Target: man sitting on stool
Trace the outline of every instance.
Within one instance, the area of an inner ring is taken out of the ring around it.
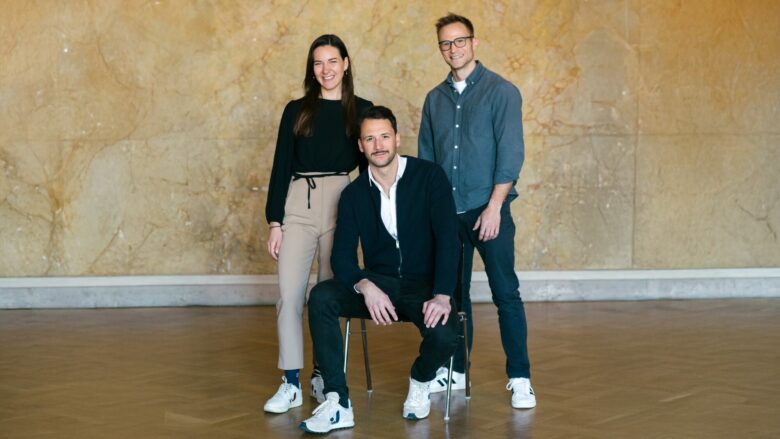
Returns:
[[[308,304],[309,324],[316,357],[323,377],[326,399],[300,427],[309,433],[326,433],[332,430],[354,427],[354,419],[343,369],[343,343],[339,317],[370,318],[378,325],[388,325],[402,318],[416,324],[423,338],[418,355],[411,368],[409,392],[403,407],[403,418],[426,419],[430,410],[429,386],[437,371],[453,354],[456,344],[456,318],[450,319],[452,294],[455,290],[459,249],[455,208],[450,186],[443,170],[434,163],[395,154],[400,143],[395,116],[387,107],[375,106],[365,111],[360,120],[359,148],[368,160],[370,168],[343,190],[338,207],[338,215],[331,260],[335,278],[318,284],[312,290]],[[357,251],[360,241],[365,268],[361,270],[358,264]]]

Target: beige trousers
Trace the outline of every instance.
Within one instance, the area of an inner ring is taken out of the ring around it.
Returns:
[[[308,283],[315,254],[318,255],[318,265],[317,282],[329,279],[333,277],[330,261],[337,214],[337,207],[341,191],[350,182],[347,174],[312,178],[317,187],[310,189],[306,179],[291,180],[285,207],[285,215],[282,228],[283,238],[278,261],[278,270],[280,297],[277,303],[277,325],[279,348],[278,367],[283,370],[303,369],[304,364],[303,341],[303,310],[307,295]]]

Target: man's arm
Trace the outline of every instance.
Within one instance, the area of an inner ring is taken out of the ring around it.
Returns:
[[[346,190],[341,195],[338,205],[337,223],[334,235],[333,246],[331,254],[331,264],[335,277],[346,286],[350,288],[363,278],[365,277],[358,264],[357,251],[359,240],[359,229],[352,203]]]
[[[372,282],[365,278],[365,274],[358,265],[357,250],[360,236],[356,215],[349,194],[345,189],[341,196],[338,207],[338,215],[331,256],[331,264],[336,278],[349,288],[354,288],[356,292],[363,295],[373,321],[377,324],[386,325],[398,320],[395,310],[388,296]]]
[[[364,296],[365,303],[375,324],[380,325],[388,325],[393,323],[393,321],[399,321],[393,305],[388,296],[378,286],[368,279],[364,278],[357,283],[354,288],[360,294]]]
[[[429,215],[431,219],[430,230],[432,231],[435,245],[434,284],[433,290],[434,294],[441,294],[450,295],[455,291],[459,255],[461,248],[458,236],[458,221],[452,191],[445,173],[440,166],[436,165],[432,170],[428,191]]]
[[[480,215],[475,223],[473,230],[479,230],[479,240],[486,241],[496,238],[499,233],[500,223],[501,219],[500,214],[501,208],[513,184],[509,183],[495,184],[489,201],[486,207]]]
[[[430,102],[429,97],[426,97],[423,108],[418,136],[418,158],[435,162],[435,158],[433,140],[433,132],[431,123],[430,108]]]
[[[457,283],[458,261],[461,251],[460,240],[458,236],[458,218],[455,212],[455,201],[452,197],[452,190],[446,176],[440,166],[434,166],[432,170],[432,174],[428,181],[428,203],[431,222],[429,227],[433,235],[435,250],[433,292],[435,297],[423,304],[424,321],[426,326],[434,327],[440,319],[443,324],[447,323],[451,309],[450,299]]]
[[[510,83],[505,82],[500,85],[492,114],[494,137],[496,141],[496,164],[493,179],[494,185],[513,183],[518,179],[524,159],[524,144],[522,118],[522,97],[518,89]]]
[[[451,297],[443,294],[436,294],[433,298],[423,303],[423,307],[424,323],[426,327],[431,328],[435,327],[439,320],[442,320],[440,324],[445,325],[451,312]]]
[[[432,177],[429,181],[429,205],[431,222],[430,229],[434,235],[435,253],[433,298],[423,303],[424,324],[428,327],[434,327],[441,320],[442,325],[447,323],[451,310],[451,296],[455,289],[457,278],[458,261],[461,248],[457,232],[457,219],[454,201],[449,183],[445,174],[440,167],[435,166]]]
[[[502,83],[501,88],[497,94],[497,101],[492,114],[494,136],[496,140],[496,164],[493,179],[494,186],[487,206],[475,223],[474,230],[479,230],[479,238],[482,242],[496,238],[499,234],[500,218],[500,211],[502,206],[519,175],[524,159],[524,145],[522,119],[522,98],[518,89],[510,83]]]

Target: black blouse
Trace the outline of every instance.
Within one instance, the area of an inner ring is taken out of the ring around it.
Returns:
[[[343,110],[340,100],[330,100],[320,99],[313,121],[311,137],[294,136],[293,128],[303,99],[290,101],[286,106],[280,123],[266,206],[266,221],[283,223],[285,204],[291,178],[295,172],[350,172],[360,165],[361,169],[365,169],[365,159],[359,150],[357,143],[358,136],[349,137],[346,133]],[[361,114],[364,110],[373,105],[370,101],[356,97],[357,115]]]

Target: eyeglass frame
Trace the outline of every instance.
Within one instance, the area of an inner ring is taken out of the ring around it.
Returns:
[[[453,47],[460,48],[465,47],[467,41],[473,39],[475,35],[470,35],[456,38],[452,40],[442,40],[438,42],[438,46],[440,51],[445,52],[449,50]],[[460,45],[457,44],[456,41],[460,41],[464,42]],[[447,48],[441,47],[446,44]]]

